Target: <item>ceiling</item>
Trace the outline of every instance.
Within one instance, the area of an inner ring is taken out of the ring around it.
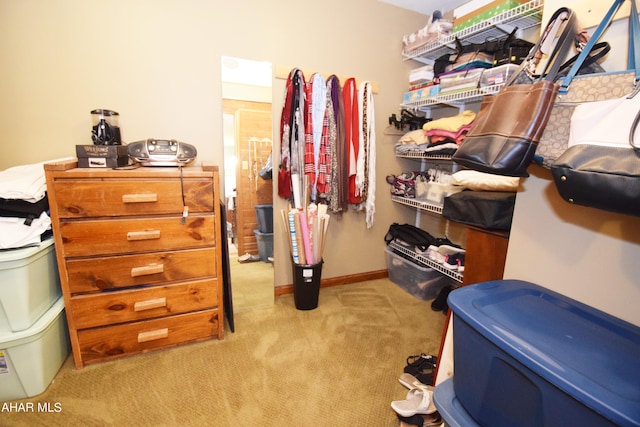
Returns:
[[[379,1],[410,10],[429,16],[436,10],[439,10],[444,13],[453,9],[468,1],[469,0],[379,0]]]

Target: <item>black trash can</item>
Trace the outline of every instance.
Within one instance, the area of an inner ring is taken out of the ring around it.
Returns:
[[[318,307],[318,303],[323,260],[313,265],[303,265],[293,263],[294,269],[294,299],[295,305],[298,310],[312,310]]]

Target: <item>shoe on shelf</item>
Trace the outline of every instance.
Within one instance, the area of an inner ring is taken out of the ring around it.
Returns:
[[[447,255],[465,253],[465,249],[460,248],[456,246],[448,245],[440,245],[439,247],[438,245],[438,250],[441,254],[446,256]]]
[[[435,262],[439,263],[443,263],[447,256],[439,252],[439,247],[434,245],[430,245],[427,250],[427,254],[428,258]]]
[[[465,264],[465,257],[463,253],[459,258],[458,261],[458,271],[459,273],[463,273],[465,269],[464,262]]]
[[[464,271],[464,263],[465,253],[455,253],[446,256],[445,260],[442,265],[447,268],[456,271],[460,271]]]

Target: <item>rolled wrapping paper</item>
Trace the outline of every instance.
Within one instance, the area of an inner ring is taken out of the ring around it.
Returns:
[[[303,211],[299,214],[300,222],[300,226],[304,251],[306,264],[312,265],[316,263],[315,262],[312,252],[309,233],[309,229],[306,215]]]
[[[282,210],[283,223],[288,231],[290,245],[291,255],[295,264],[304,265],[312,265],[316,264],[322,260],[325,243],[330,217],[326,212],[326,206],[322,205],[317,206],[312,203],[306,211],[290,207],[288,211]]]

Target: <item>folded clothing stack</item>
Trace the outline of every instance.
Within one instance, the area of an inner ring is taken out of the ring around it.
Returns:
[[[463,142],[472,126],[476,116],[475,112],[471,110],[466,110],[456,115],[429,121],[423,124],[422,129],[415,130],[408,132],[398,139],[395,145],[395,150],[397,155],[407,154],[413,152],[419,152],[427,154],[452,155],[457,149],[459,145]]]
[[[49,207],[46,192],[46,181],[44,172],[43,163],[37,163],[12,167],[0,172],[0,249],[11,249],[37,245],[46,238],[51,236],[51,221],[48,213]]]
[[[435,120],[429,121],[423,125],[423,129],[431,144],[434,145],[445,143],[454,143],[458,145],[462,143],[472,126],[476,116],[475,112],[471,110],[465,110],[456,115]]]

